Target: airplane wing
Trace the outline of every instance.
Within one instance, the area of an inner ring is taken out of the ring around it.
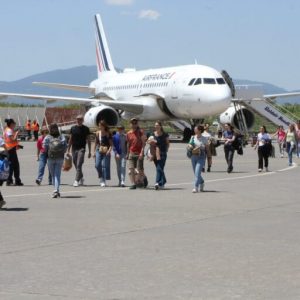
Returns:
[[[235,88],[236,93],[235,94],[235,98],[231,100],[234,101],[239,101],[256,100],[260,100],[267,99],[272,101],[276,99],[277,98],[291,97],[300,96],[300,92],[285,93],[275,94],[270,94],[264,95],[263,92],[262,86],[258,85],[236,85]]]
[[[264,98],[271,99],[269,100],[274,100],[274,99],[282,97],[283,98],[287,97],[291,97],[300,96],[300,92],[294,92],[292,93],[288,93],[276,94],[264,95]]]
[[[52,88],[57,88],[71,90],[80,92],[95,93],[95,88],[87,86],[77,85],[73,85],[56,83],[40,82],[32,82],[32,84],[36,85],[49,87]]]
[[[101,98],[100,99],[92,98],[67,97],[57,96],[40,95],[32,94],[5,93],[4,93],[0,92],[0,99],[4,99],[8,97],[18,97],[32,99],[40,100],[44,100],[51,103],[58,101],[67,101],[77,103],[75,102],[85,104],[83,103],[89,104],[93,104],[97,103],[110,106],[118,110],[124,110],[135,114],[139,114],[143,112],[144,105],[141,101],[137,100],[133,102],[131,101],[121,101],[115,100],[103,93],[96,96]]]

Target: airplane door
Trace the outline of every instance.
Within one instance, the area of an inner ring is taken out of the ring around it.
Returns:
[[[175,78],[172,82],[172,86],[171,97],[173,99],[178,99],[178,95],[177,84],[177,82]]]

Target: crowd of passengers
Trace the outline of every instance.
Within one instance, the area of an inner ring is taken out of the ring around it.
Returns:
[[[70,167],[74,164],[75,172],[75,179],[72,186],[76,187],[84,185],[83,166],[87,148],[87,158],[94,158],[100,186],[105,188],[111,177],[110,166],[112,153],[115,159],[119,187],[125,187],[126,168],[128,170],[130,184],[129,189],[134,190],[138,187],[147,187],[148,179],[144,172],[144,157],[154,162],[156,170],[154,190],[164,189],[167,179],[164,171],[170,144],[169,135],[165,132],[161,122],[157,120],[154,125],[154,130],[150,135],[146,136],[145,132],[140,128],[138,119],[133,117],[130,121],[130,130],[126,133],[123,125],[117,126],[117,132],[111,133],[107,124],[103,121],[99,121],[99,127],[95,134],[95,141],[92,148],[90,137],[90,129],[83,124],[83,116],[79,115],[76,119],[76,125],[72,126],[68,142],[63,134],[61,134],[57,124],[52,124],[47,128],[43,127],[37,141],[37,158],[39,165],[36,180],[37,186],[42,183],[47,164],[48,166],[48,184],[54,186],[52,198],[60,198],[60,192],[61,172],[68,160],[72,159]],[[230,124],[225,124],[218,139],[209,131],[209,124],[200,124],[194,127],[194,133],[188,143],[187,148],[187,154],[190,159],[194,176],[194,185],[192,193],[204,192],[204,180],[201,173],[211,171],[212,159],[216,154],[216,148],[221,142],[223,145],[228,174],[233,171],[233,158],[238,145],[239,135]],[[258,172],[269,171],[269,159],[274,149],[271,142],[276,136],[280,157],[283,158],[285,150],[288,155],[288,165],[293,166],[293,152],[300,158],[300,120],[295,124],[290,124],[286,132],[281,125],[273,135],[269,134],[265,126],[261,126],[254,147],[258,154]],[[18,140],[18,133],[15,129],[16,124],[13,119],[5,119],[6,125],[3,135],[3,139],[0,139],[1,155],[6,156],[9,163],[9,170],[6,182],[6,186],[22,186],[17,150],[22,148]],[[0,209],[5,203],[0,191]],[[146,145],[147,149],[145,154]]]

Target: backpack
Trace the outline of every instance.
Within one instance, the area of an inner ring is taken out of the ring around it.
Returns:
[[[0,181],[5,181],[7,180],[9,176],[9,172],[10,168],[8,159],[6,157],[1,159],[0,160]]]
[[[237,134],[235,135],[235,139],[232,143],[232,148],[233,146],[234,150],[236,150],[239,155],[243,155],[243,136],[241,134]]]
[[[65,145],[64,141],[62,141],[60,137],[50,137],[50,139],[48,151],[48,157],[52,159],[63,159],[64,157],[65,149]]]

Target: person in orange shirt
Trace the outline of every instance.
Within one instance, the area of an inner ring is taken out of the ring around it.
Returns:
[[[25,124],[25,129],[27,133],[27,139],[30,140],[31,138],[31,121],[32,120],[28,119]]]
[[[38,122],[36,121],[38,120],[34,120],[31,126],[32,132],[33,130],[34,140],[36,141],[38,140],[39,126]]]
[[[24,185],[22,184],[20,177],[20,169],[19,162],[17,154],[17,149],[19,149],[23,147],[19,145],[17,138],[18,138],[18,131],[14,131],[16,124],[14,120],[12,119],[5,119],[5,121],[7,125],[3,133],[5,148],[8,152],[8,159],[10,163],[10,167],[9,176],[6,183],[7,186],[13,185],[13,181],[12,177],[14,173],[15,181],[15,185],[20,186]]]

